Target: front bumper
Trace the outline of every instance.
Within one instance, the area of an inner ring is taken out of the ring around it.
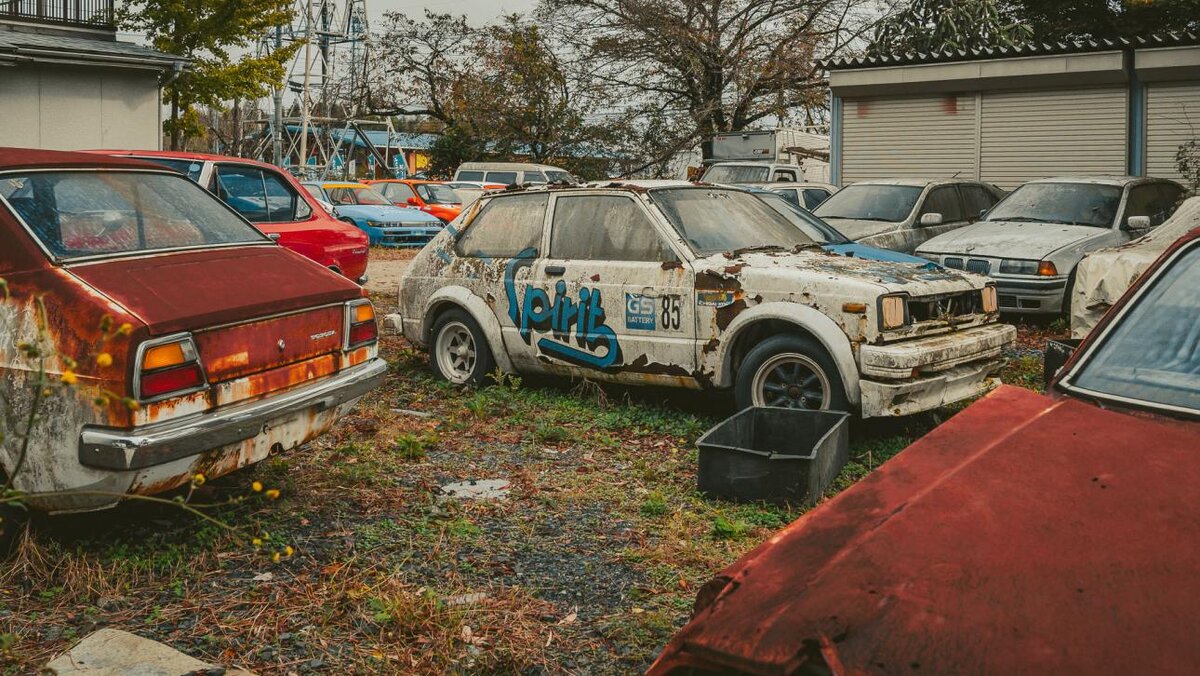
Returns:
[[[1000,385],[1000,379],[992,376],[1003,366],[1004,359],[996,358],[959,366],[928,376],[905,381],[884,382],[865,380],[860,380],[862,418],[909,415],[938,408],[952,403],[984,394]]]
[[[1030,314],[1057,314],[1062,312],[1067,276],[1050,277],[1029,277],[1017,278],[995,276],[1000,311]]]
[[[248,403],[156,423],[132,429],[119,429],[85,426],[79,436],[78,461],[86,467],[117,471],[133,470],[156,466],[248,440],[265,433],[279,421],[303,414],[316,414],[353,401],[382,383],[387,371],[386,361],[376,358],[310,385]]]
[[[411,228],[395,228],[377,229],[379,233],[376,243],[381,246],[388,247],[422,247],[443,231],[440,227],[413,227]],[[373,240],[377,239],[373,236]]]

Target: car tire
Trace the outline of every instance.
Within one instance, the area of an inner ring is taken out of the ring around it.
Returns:
[[[1068,276],[1064,290],[1063,300],[1060,306],[1060,312],[1069,322],[1071,315],[1071,309],[1073,297],[1073,292],[1076,280],[1077,266],[1071,270]]]
[[[785,334],[768,338],[750,350],[739,367],[735,383],[735,400],[739,410],[752,406],[772,406],[818,410],[850,411],[849,403],[839,371],[826,350],[814,339],[796,334]]]
[[[480,385],[495,368],[495,361],[484,333],[475,320],[465,311],[454,309],[443,313],[435,322],[429,341],[430,361],[433,372],[439,378],[455,384]]]

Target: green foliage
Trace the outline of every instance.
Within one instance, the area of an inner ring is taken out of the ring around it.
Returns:
[[[297,42],[262,57],[251,54],[255,41],[270,29],[288,23],[292,17],[290,0],[131,0],[122,5],[118,13],[118,22],[122,29],[144,33],[155,49],[191,60],[187,70],[168,77],[163,84],[164,101],[171,104],[172,114],[163,129],[170,134],[172,149],[178,149],[183,140],[203,136],[205,131],[195,106],[206,106],[221,110],[226,101],[263,96],[286,77],[285,65],[301,45]],[[245,53],[239,59],[234,56],[237,52]]]
[[[1029,26],[1014,19],[1012,14],[1003,5],[1001,0],[913,0],[897,13],[877,24],[874,39],[868,49],[868,56],[898,56],[911,53],[928,53],[946,50],[967,50],[987,48],[1008,47],[1028,41],[1034,34]]]
[[[653,491],[646,497],[641,506],[640,511],[642,515],[651,518],[665,515],[669,510],[666,497],[662,492],[657,491]]]
[[[1006,8],[1031,26],[1036,41],[1056,41],[1094,39],[1114,39],[1165,33],[1200,30],[1200,4],[1195,0],[1003,0]]]
[[[438,438],[436,434],[432,433],[417,434],[409,433],[403,433],[396,438],[392,447],[394,453],[404,460],[419,460],[425,457],[429,449],[436,445]]]
[[[713,538],[723,540],[739,539],[745,536],[751,529],[750,525],[740,520],[731,520],[719,515],[713,519],[710,533]]]
[[[1193,192],[1200,192],[1200,138],[1192,138],[1181,144],[1178,148],[1176,156],[1177,169],[1184,179],[1186,185]],[[1200,106],[1196,109],[1200,112]]]

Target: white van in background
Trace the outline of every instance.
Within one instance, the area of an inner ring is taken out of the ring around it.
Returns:
[[[482,182],[507,185],[539,184],[565,182],[576,183],[577,179],[567,171],[553,166],[528,163],[494,162],[467,162],[460,165],[452,180],[461,181]]]

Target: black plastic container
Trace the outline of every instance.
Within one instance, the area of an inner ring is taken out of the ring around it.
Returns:
[[[751,407],[740,412],[713,427],[699,439],[699,490],[707,495],[737,501],[765,501],[780,504],[810,504],[816,502],[848,460],[848,412],[816,411],[783,408]]]
[[[1044,355],[1043,385],[1047,386],[1057,373],[1071,356],[1081,343],[1083,339],[1064,339],[1060,340],[1048,339],[1045,346]]]

